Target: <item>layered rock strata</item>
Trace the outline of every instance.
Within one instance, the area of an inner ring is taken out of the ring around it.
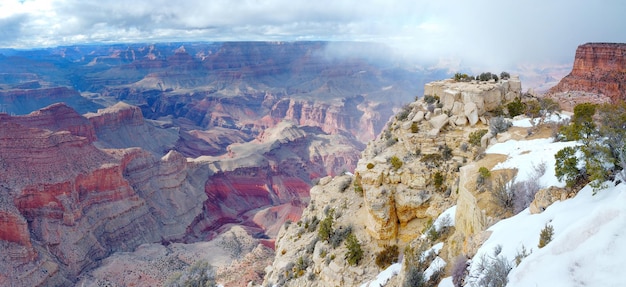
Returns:
[[[547,92],[548,96],[555,98],[566,108],[571,110],[576,103],[583,102],[595,102],[599,103],[608,101],[615,102],[621,100],[626,100],[626,44],[620,43],[586,43],[577,48],[574,60],[574,64],[571,72],[556,85]]]

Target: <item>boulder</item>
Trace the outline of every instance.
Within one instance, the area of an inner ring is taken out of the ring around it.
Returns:
[[[447,124],[448,124],[448,115],[446,114],[441,114],[436,116],[435,116],[430,119],[429,122],[432,126],[434,130],[435,129],[438,131],[442,128]]]
[[[463,113],[463,104],[459,102],[454,102],[453,106],[451,111],[452,115],[462,115]]]
[[[550,188],[540,190],[535,194],[535,198],[531,203],[529,207],[531,214],[535,214],[543,212],[546,208],[556,201],[563,200],[567,199],[568,195],[568,192],[562,188],[554,187],[548,187]]]
[[[459,116],[454,116],[456,117],[454,123],[455,125],[459,126],[463,126],[467,124],[468,122],[467,117],[463,115],[457,115]]]
[[[475,102],[467,102],[464,107],[464,113],[468,120],[470,125],[473,126],[477,123],[479,119],[478,108]]]
[[[423,120],[425,115],[423,111],[419,110],[421,111],[418,111],[415,115],[412,120],[414,122],[419,122]]]
[[[490,142],[490,139],[494,137],[494,135],[490,132],[486,133],[488,134],[483,135],[483,137],[481,137],[481,147],[483,147],[483,148],[488,146]]]

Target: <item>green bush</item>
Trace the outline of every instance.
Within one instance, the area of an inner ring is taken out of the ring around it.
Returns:
[[[507,108],[510,116],[513,117],[523,114],[526,112],[526,104],[522,102],[520,98],[516,98],[515,100],[507,104]]]
[[[500,78],[504,80],[504,79],[508,79],[510,78],[510,74],[507,72],[504,71],[500,73]]]
[[[540,233],[540,237],[538,247],[541,248],[545,247],[552,239],[554,232],[553,226],[546,224],[544,228],[542,229]]]
[[[536,118],[541,116],[541,104],[536,100],[532,100],[527,102],[526,103],[526,114],[527,116],[532,118]]]
[[[443,185],[444,179],[444,178],[441,172],[439,171],[438,171],[433,174],[433,184],[436,190],[441,190]]]
[[[402,167],[403,163],[397,156],[393,156],[390,158],[390,162],[395,171]]]
[[[439,101],[441,99],[436,95],[425,95],[424,97],[424,101],[429,104],[434,104],[434,103]]]
[[[319,223],[318,236],[320,239],[328,242],[330,239],[333,233],[333,220],[334,212],[329,212],[326,216],[326,218],[324,219]]]
[[[375,262],[378,267],[382,269],[386,268],[392,264],[398,261],[399,255],[399,250],[397,245],[390,245],[386,246],[385,246],[383,250],[382,250],[376,254]]]
[[[480,146],[481,144],[481,139],[484,135],[488,133],[488,130],[484,129],[482,129],[473,132],[469,134],[469,139],[468,141],[471,145],[476,146]]]
[[[567,186],[572,187],[579,181],[582,176],[582,172],[578,168],[578,159],[576,155],[577,151],[576,147],[567,147],[558,151],[555,155],[555,174],[558,180],[561,181],[565,180]]]
[[[412,122],[411,127],[411,132],[414,133],[418,133],[419,131],[419,127],[417,122]]]
[[[491,175],[489,169],[488,169],[485,167],[480,167],[478,171],[479,173],[479,174],[476,181],[477,187],[483,187]]]
[[[361,246],[356,237],[353,233],[348,234],[348,235],[346,239],[346,243],[345,244],[348,251],[345,258],[349,264],[354,266],[359,264],[361,260],[363,255],[363,251],[361,248]]]

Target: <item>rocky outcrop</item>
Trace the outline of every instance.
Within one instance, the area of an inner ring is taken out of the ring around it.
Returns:
[[[486,112],[491,111],[516,98],[521,96],[522,89],[521,82],[517,76],[514,76],[509,79],[504,79],[497,82],[492,81],[488,82],[475,81],[469,82],[458,82],[451,79],[429,83],[424,86],[424,95],[432,96],[436,96],[440,98],[442,112],[451,114],[451,117],[460,116],[464,116],[468,118],[469,123],[473,126],[478,121],[478,117],[482,116]]]
[[[94,129],[98,139],[97,146],[103,148],[118,148],[139,147],[152,152],[158,157],[162,156],[168,151],[173,148],[180,139],[179,134],[179,129],[174,127],[166,128],[157,128],[151,123],[144,120],[141,110],[135,106],[129,105],[123,102],[118,103],[105,109],[99,109],[97,113],[88,113],[84,115],[89,121]]]
[[[62,103],[57,103],[33,112],[25,116],[10,116],[7,114],[0,113],[0,121],[7,123],[15,123],[25,126],[56,131],[68,131],[72,134],[78,136],[85,137],[88,141],[90,143],[96,140],[96,133],[92,125],[83,117],[70,107]]]
[[[621,100],[626,100],[626,44],[618,43],[586,43],[578,47],[576,51],[573,68],[569,74],[565,77],[555,86],[548,91],[547,95],[557,99],[567,108],[572,108],[576,103],[583,102],[606,102],[607,98],[614,102]]]

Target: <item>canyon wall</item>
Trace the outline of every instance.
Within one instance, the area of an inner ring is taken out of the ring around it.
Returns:
[[[566,107],[570,109],[578,102],[601,102],[626,100],[626,44],[614,43],[588,43],[579,46],[576,51],[573,68],[570,73],[555,86],[548,91],[546,95],[557,99]]]

